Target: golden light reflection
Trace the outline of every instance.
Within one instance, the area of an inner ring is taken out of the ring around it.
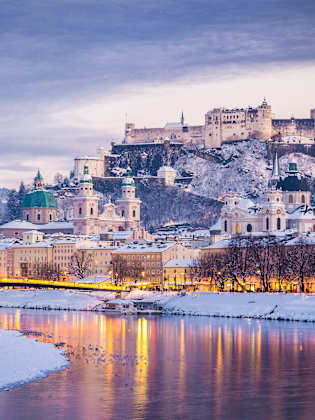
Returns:
[[[143,318],[138,318],[137,327],[137,345],[136,350],[137,360],[135,372],[135,377],[134,381],[135,387],[135,395],[134,393],[136,407],[142,408],[146,405],[148,398],[147,394],[148,390],[148,330],[147,319]]]

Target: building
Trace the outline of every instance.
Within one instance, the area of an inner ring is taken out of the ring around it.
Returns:
[[[220,108],[216,108],[210,111],[205,114],[204,143],[206,148],[219,147],[224,142],[239,140],[243,140],[251,138],[257,138],[261,140],[268,140],[272,135],[272,119],[271,106],[264,100],[261,105],[255,108],[250,107],[245,109],[241,108],[232,109]]]
[[[73,220],[74,230],[74,234],[99,234],[102,232],[131,230],[140,231],[140,206],[141,202],[135,195],[135,183],[128,170],[127,175],[123,180],[121,189],[122,195],[115,206],[111,201],[104,205],[103,212],[99,214],[98,206],[99,198],[94,192],[93,187],[93,182],[87,165],[85,165],[84,172],[80,179],[79,192],[73,199],[74,207],[74,216]]]
[[[192,285],[199,280],[199,276],[200,272],[199,268],[198,259],[187,258],[189,259],[176,259],[168,261],[164,266],[164,288],[170,288],[180,286],[187,286]]]
[[[105,152],[103,148],[99,148],[97,151],[97,156],[88,156],[76,157],[74,160],[74,179],[79,181],[84,172],[84,167],[86,164],[89,168],[90,175],[96,177],[104,177],[104,160]]]
[[[172,242],[150,242],[146,243],[135,243],[126,245],[112,252],[113,270],[113,278],[122,282],[134,282],[150,284],[159,287],[163,287],[164,279],[164,266],[169,260],[180,259],[196,258],[197,254],[197,250],[190,249],[185,247],[180,244]]]
[[[187,144],[202,144],[204,140],[204,136],[203,132],[204,128],[202,125],[192,126],[185,123],[183,112],[179,122],[168,123],[162,128],[135,128],[135,124],[131,123],[126,123],[125,130],[125,143],[129,144],[150,143],[157,143],[169,140],[173,142],[178,141]]]
[[[163,128],[136,128],[134,123],[127,123],[125,127],[125,143],[129,144],[150,143],[164,142],[166,140],[179,141],[185,144],[193,144],[202,145],[207,148],[215,148],[220,147],[222,143],[227,142],[256,138],[265,141],[276,135],[281,137],[293,136],[304,137],[312,141],[304,140],[304,143],[311,144],[315,136],[315,109],[310,110],[310,119],[297,119],[293,118],[287,119],[273,119],[271,107],[264,98],[262,103],[256,107],[238,108],[229,109],[224,107],[214,108],[205,113],[204,125],[192,126],[185,123],[183,114],[179,122],[173,123],[167,123]]]
[[[112,252],[118,248],[114,246],[105,246],[101,245],[95,246],[81,247],[78,251],[82,258],[84,258],[83,255],[89,260],[89,276],[93,276],[98,277],[96,276],[112,275],[113,270],[112,259]]]
[[[295,162],[289,163],[289,169],[284,177],[281,176],[279,163],[277,155],[275,153],[272,174],[265,192],[261,200],[256,204],[250,200],[242,198],[239,193],[228,193],[223,198],[224,205],[221,210],[221,234],[240,234],[256,232],[264,232],[269,233],[283,231],[287,229],[292,229],[300,233],[315,231],[315,209],[310,206],[310,187],[308,179],[299,173]]]
[[[163,179],[166,186],[172,186],[174,185],[177,173],[176,170],[169,166],[161,166],[157,172],[157,177]]]
[[[22,205],[22,218],[26,221],[35,224],[46,224],[50,222],[56,221],[57,211],[57,206],[56,201],[54,196],[51,192],[44,190],[44,180],[39,170],[38,170],[37,174],[34,179],[34,187],[32,191],[26,194],[23,200]]]

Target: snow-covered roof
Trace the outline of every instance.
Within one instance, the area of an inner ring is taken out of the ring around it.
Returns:
[[[164,127],[165,128],[181,128],[182,126],[181,122],[167,122]]]
[[[192,259],[174,259],[169,261],[163,266],[166,267],[191,267],[196,265],[196,260]]]
[[[221,218],[219,218],[215,224],[210,227],[211,232],[213,230],[217,230],[221,231]]]
[[[315,223],[315,216],[314,209],[313,209],[309,207],[307,212],[306,208],[305,210],[305,206],[301,206],[303,207],[300,207],[291,213],[287,213],[286,218],[292,220],[300,219],[314,221]]]
[[[248,210],[250,207],[254,207],[255,205],[255,203],[251,200],[248,198],[241,198],[239,202],[239,207],[244,210]]]
[[[36,231],[40,229],[46,229],[44,230],[51,229],[68,229],[73,228],[73,224],[72,222],[60,221],[52,222],[45,224],[34,224],[30,222],[23,220],[16,219],[16,220],[11,221],[2,225],[0,225],[0,229],[26,229],[29,231]]]
[[[176,245],[177,244],[173,242],[171,243],[162,243],[156,242],[158,243],[154,243],[148,244],[150,243],[134,244],[129,244],[122,247],[115,251],[113,251],[113,254],[118,253],[116,254],[125,253],[153,253],[162,252]]]
[[[43,233],[37,230],[32,230],[24,232],[26,234],[43,234]]]
[[[23,220],[16,219],[16,220],[11,221],[2,225],[0,225],[0,229],[20,229],[37,230],[35,229],[39,226]]]
[[[69,229],[73,228],[73,224],[72,222],[64,221],[54,221],[56,222],[52,222],[45,224],[39,226],[40,229],[46,229],[44,230],[51,229],[53,230],[58,229]],[[38,228],[38,225],[35,226]]]

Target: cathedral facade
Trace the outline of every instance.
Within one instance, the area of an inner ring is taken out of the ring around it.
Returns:
[[[87,165],[85,165],[83,174],[80,179],[78,194],[73,198],[74,210],[73,227],[74,225],[74,234],[82,234],[84,235],[99,234],[103,232],[117,231],[140,230],[140,209],[141,201],[135,195],[135,184],[133,179],[130,175],[128,170],[128,175],[124,178],[121,190],[122,194],[116,205],[110,201],[103,206],[103,210],[99,215],[98,207],[99,197],[94,193],[92,177],[89,173]]]

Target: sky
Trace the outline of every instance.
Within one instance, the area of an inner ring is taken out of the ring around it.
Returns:
[[[0,0],[0,138],[1,148],[0,171],[0,186],[16,187],[20,181],[31,182],[38,166],[49,183],[57,171],[67,175],[73,166],[74,157],[80,155],[94,155],[98,145],[109,149],[111,141],[120,142],[123,138],[125,121],[134,122],[137,127],[159,127],[170,121],[177,121],[183,109],[187,123],[202,124],[205,112],[217,106],[235,107],[256,106],[266,97],[276,117],[309,117],[309,110],[315,107],[315,2],[311,0],[190,0]]]

